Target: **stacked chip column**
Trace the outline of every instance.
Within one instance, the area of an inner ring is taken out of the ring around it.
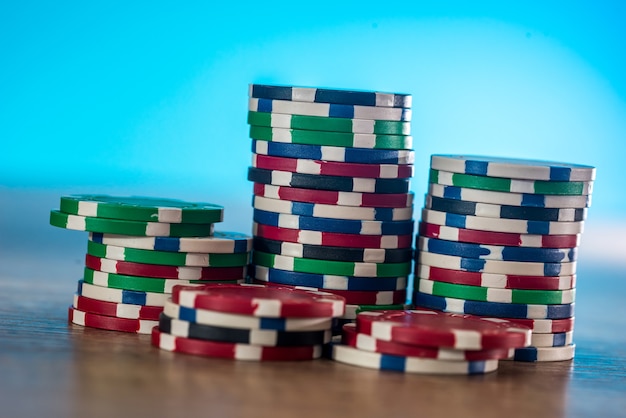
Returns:
[[[78,325],[109,330],[147,334],[156,325],[174,286],[179,284],[198,285],[205,283],[239,283],[246,277],[253,237],[244,234],[227,232],[214,232],[214,224],[223,221],[223,207],[214,204],[182,201],[171,199],[123,197],[96,195],[61,196],[60,210],[51,211],[50,222],[53,226],[90,232],[87,248],[84,273],[69,311],[69,321]]]
[[[406,300],[406,287],[412,264],[413,198],[410,188],[414,157],[410,132],[411,96],[402,94],[260,85],[250,85],[248,118],[253,155],[247,178],[253,182],[254,231],[252,280],[269,285],[300,286],[325,290],[345,297],[348,303],[343,320],[354,320],[358,311],[366,309],[402,309]]]
[[[419,227],[414,302],[417,306],[459,313],[501,318],[527,326],[532,330],[531,346],[515,350],[514,360],[522,361],[555,361],[573,359],[575,346],[573,340],[577,249],[591,198],[595,167],[554,162],[477,156],[432,155],[429,188]]]

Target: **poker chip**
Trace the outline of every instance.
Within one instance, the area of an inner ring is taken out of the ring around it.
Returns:
[[[431,168],[450,172],[491,177],[504,177],[520,179],[538,180],[564,182],[577,181],[595,181],[596,167],[576,164],[568,164],[559,162],[482,156],[470,155],[443,155],[437,154],[431,156]]]
[[[539,334],[533,333],[531,339],[531,346],[536,348],[543,347],[559,347],[571,345],[573,342],[573,331],[558,333]]]
[[[431,168],[429,178],[430,183],[466,188],[505,192],[550,195],[569,195],[578,196],[591,194],[592,190],[593,182],[591,181],[584,182],[580,181],[557,181],[527,180],[508,178],[480,176],[436,170]]]
[[[576,275],[562,276],[529,276],[496,274],[447,269],[420,264],[416,269],[416,278],[448,283],[489,288],[506,289],[551,290],[564,290],[575,288],[576,279]]]
[[[223,206],[208,203],[188,202],[179,200],[145,197],[122,197],[103,195],[93,195],[85,194],[81,195],[62,196],[60,200],[60,212],[87,217],[105,218],[121,220],[140,221],[166,223],[212,224],[223,221]]]
[[[260,237],[255,237],[253,245],[255,250],[269,253],[295,257],[338,261],[357,262],[380,263],[398,263],[411,261],[413,253],[411,248],[389,249],[357,248],[341,247],[333,247],[314,245],[295,243],[267,239]]]
[[[304,87],[281,86],[271,85],[249,84],[249,97],[257,98],[283,100],[298,102],[321,103],[353,105],[382,107],[403,108],[410,108],[412,103],[412,96],[408,94],[404,94],[350,90],[344,90]]]
[[[411,150],[377,149],[343,147],[285,143],[258,140],[252,140],[252,146],[251,151],[256,154],[290,158],[304,158],[315,160],[355,163],[392,164],[413,164],[415,160],[415,153]],[[258,115],[271,115],[272,119],[271,123],[280,116],[284,116],[291,117],[291,115],[267,114],[255,114]],[[384,121],[369,121],[379,124]],[[335,119],[339,121],[346,121],[346,119]],[[362,120],[359,122],[368,122]],[[368,130],[369,126],[364,128]],[[400,130],[405,128],[401,126]]]
[[[574,316],[569,318],[561,319],[516,319],[508,318],[507,320],[527,327],[531,329],[533,334],[543,334],[560,333],[572,331],[574,328]]]
[[[400,208],[412,207],[413,201],[413,193],[394,194],[379,194],[327,191],[305,189],[293,187],[277,186],[255,183],[253,187],[253,192],[255,196],[266,198],[319,204],[361,207]]]
[[[110,288],[90,284],[79,279],[78,286],[78,295],[88,298],[108,302],[119,303],[137,305],[152,306],[163,307],[169,296],[168,294],[151,292],[147,292]]]
[[[398,356],[366,351],[343,345],[333,345],[332,350],[332,357],[335,361],[346,364],[373,369],[410,373],[431,374],[481,374],[495,371],[498,367],[498,360],[470,361],[452,361],[426,358],[403,356]]]
[[[411,121],[411,110],[404,108],[393,108],[373,106],[368,106],[341,104],[296,102],[292,101],[259,98],[249,97],[248,110],[256,112],[267,112],[285,114],[329,117],[355,119],[368,119],[398,121]]]
[[[172,318],[162,314],[159,319],[159,330],[174,336],[187,338],[254,345],[261,346],[306,346],[321,345],[330,342],[331,336],[330,329],[315,331],[285,331],[254,329],[233,328],[203,324]]]
[[[360,312],[371,311],[394,311],[403,310],[407,309],[407,305],[403,303],[399,304],[381,305],[360,305],[346,304],[346,308],[345,313],[342,318],[354,321]]]
[[[337,205],[316,204],[292,201],[281,199],[272,199],[259,196],[254,196],[253,201],[253,208],[267,212],[272,212],[315,217],[357,220],[382,221],[401,221],[410,220],[413,215],[413,207],[391,208],[360,207]]]
[[[453,361],[474,361],[498,359],[505,359],[512,356],[514,352],[513,349],[499,348],[484,350],[462,350],[423,346],[387,341],[375,338],[366,334],[357,332],[356,324],[351,323],[343,325],[342,344],[361,350],[399,356],[404,356],[426,358]]]
[[[577,257],[577,248],[539,248],[496,246],[489,245],[457,242],[424,237],[419,237],[417,248],[421,250],[437,254],[457,256],[467,258],[506,261],[537,262],[569,262],[576,261]]]
[[[251,251],[252,245],[252,237],[245,234],[233,232],[221,232],[215,231],[211,237],[190,237],[186,238],[166,237],[140,237],[125,235],[106,234],[93,232],[89,234],[89,240],[102,244],[147,250],[174,252],[201,253],[246,253]]]
[[[158,320],[160,314],[163,310],[162,307],[127,304],[102,301],[82,296],[75,294],[72,307],[77,310],[82,312],[114,317],[132,319]]]
[[[413,165],[383,164],[373,164],[334,162],[297,158],[289,158],[256,154],[252,154],[252,166],[258,168],[268,170],[281,170],[296,173],[336,176],[345,176],[369,178],[386,178],[390,179],[405,178],[409,178],[413,176]]]
[[[324,218],[286,214],[284,214],[253,209],[253,219],[255,223],[276,227],[294,229],[332,233],[366,235],[412,235],[414,226],[412,220],[402,221],[377,221],[355,220]],[[360,247],[358,244],[353,246]]]
[[[350,192],[379,193],[389,193],[393,194],[402,193],[408,193],[410,188],[410,179],[381,179],[340,176],[330,176],[294,173],[288,171],[274,170],[266,170],[249,166],[248,173],[248,180],[257,183],[304,188],[319,190],[328,190]]]
[[[97,243],[93,241],[88,241],[87,254],[97,257],[116,260],[158,265],[177,266],[220,267],[231,267],[244,266],[248,264],[249,258],[248,253],[200,253],[166,252],[131,248]]]
[[[564,361],[573,359],[575,354],[575,343],[561,347],[528,347],[514,350],[516,351],[512,360],[526,362],[537,362],[560,361]]]
[[[96,328],[113,331],[117,331],[142,334],[149,334],[154,326],[158,325],[158,321],[139,319],[131,319],[102,315],[86,312],[70,307],[68,309],[68,321],[74,324],[86,327]]]
[[[357,332],[366,334],[378,339],[420,346],[443,347],[464,350],[481,350],[499,348],[508,349],[529,346],[531,338],[531,332],[528,328],[507,321],[494,318],[483,318],[467,315],[459,315],[427,310],[407,310],[394,312],[369,311],[358,314],[356,320],[356,328]]]
[[[213,224],[172,223],[158,222],[145,222],[82,216],[70,214],[54,210],[50,211],[50,224],[57,227],[74,230],[116,234],[121,234],[143,236],[168,236],[177,237],[210,236],[213,232]]]
[[[221,358],[237,360],[260,361],[296,361],[317,359],[322,356],[322,346],[280,347],[267,347],[244,344],[229,343],[189,338],[178,337],[159,331],[159,327],[153,327],[151,335],[151,341],[152,345],[166,351],[195,355]]]

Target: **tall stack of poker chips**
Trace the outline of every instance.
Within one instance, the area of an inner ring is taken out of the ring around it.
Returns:
[[[322,353],[322,346],[331,340],[332,319],[344,314],[345,299],[330,293],[251,284],[229,285],[211,284],[200,286],[175,286],[172,295],[160,317],[159,326],[152,329],[152,344],[164,350],[195,355],[241,360],[280,361],[309,360],[319,358]]]
[[[433,155],[431,159],[430,185],[422,215],[417,240],[415,291],[413,301],[416,306],[455,312],[502,318],[530,327],[533,331],[531,347],[516,350],[514,359],[521,361],[553,361],[573,359],[575,346],[573,340],[577,248],[589,205],[595,173],[594,167],[553,162],[473,156]]]
[[[411,95],[401,94],[260,85],[250,85],[248,118],[253,156],[247,179],[253,182],[254,236],[251,276],[253,282],[314,288],[337,294],[346,298],[349,307],[343,320],[353,321],[357,310],[372,308],[402,309],[406,299],[407,278],[412,271],[413,195],[409,190],[414,158],[410,133]]]
[[[83,279],[79,281],[78,289],[68,313],[70,322],[89,327],[128,332],[149,333],[158,322],[159,316],[175,285],[214,282],[238,283],[245,279],[251,251],[252,237],[243,234],[226,232],[214,232],[214,223],[222,222],[223,208],[218,205],[169,199],[105,196],[99,195],[61,196],[60,209],[51,211],[50,223],[57,227],[90,232]]]

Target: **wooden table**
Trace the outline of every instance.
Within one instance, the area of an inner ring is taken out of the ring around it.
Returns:
[[[119,417],[123,416],[230,417],[382,417],[416,416],[427,417],[475,416],[494,417],[626,416],[626,274],[624,270],[586,264],[580,260],[575,341],[578,346],[575,361],[533,364],[502,361],[497,372],[481,376],[427,376],[373,371],[323,360],[285,363],[263,363],[210,359],[165,352],[150,346],[149,337],[79,327],[67,324],[67,310],[76,279],[21,278],[0,277],[0,417]],[[37,268],[57,272],[47,262]],[[41,260],[31,259],[35,267]],[[3,259],[4,264],[18,261]]]

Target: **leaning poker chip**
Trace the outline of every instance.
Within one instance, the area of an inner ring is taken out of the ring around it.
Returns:
[[[449,199],[504,205],[529,207],[548,208],[584,208],[591,206],[591,195],[574,196],[570,195],[554,195],[519,193],[512,193],[466,188],[429,183],[428,195]]]
[[[161,315],[159,321],[159,330],[174,336],[195,339],[234,343],[248,344],[262,346],[296,346],[321,345],[330,342],[331,336],[330,328],[326,330],[318,331],[285,331],[250,329],[222,327],[197,323],[171,318],[165,315]]]
[[[192,237],[186,238],[164,237],[140,237],[125,235],[106,234],[93,232],[89,234],[89,240],[102,244],[157,251],[200,253],[245,253],[251,251],[252,245],[252,237],[246,234],[234,232],[223,232],[215,231],[213,235],[209,237]]]
[[[407,262],[412,260],[413,252],[411,248],[391,249],[356,248],[342,247],[333,247],[304,244],[273,240],[260,237],[254,237],[254,250],[293,257],[319,259],[323,260],[357,262],[382,263],[394,263]]]
[[[258,140],[253,139],[251,148],[252,152],[256,154],[290,158],[307,158],[313,160],[333,161],[351,163],[388,164],[413,164],[415,161],[415,152],[411,150],[377,149],[328,146],[286,143]],[[274,115],[277,116],[291,116],[289,115]]]
[[[516,349],[512,360],[526,362],[536,362],[559,361],[564,361],[573,359],[575,355],[575,344],[571,344],[563,347],[528,347],[520,349]]]
[[[121,318],[135,319],[158,320],[160,314],[163,310],[162,307],[127,304],[102,301],[85,297],[75,294],[73,299],[73,303],[72,307],[83,312]]]
[[[345,301],[342,297],[326,292],[293,289],[284,287],[268,287],[260,285],[246,284],[239,285],[207,285],[198,287],[180,286],[173,287],[172,301],[182,306],[220,311],[230,313],[245,314],[263,317],[341,317],[345,309]]]
[[[539,334],[533,333],[531,339],[531,347],[560,347],[570,345],[573,343],[573,330],[568,332],[559,333]]]
[[[573,331],[575,319],[573,316],[569,318],[561,319],[521,319],[507,318],[507,320],[530,328],[533,334],[549,334]]]
[[[504,205],[500,205],[443,198],[427,195],[426,197],[425,208],[443,212],[502,219],[520,219],[536,221],[545,221],[576,222],[586,220],[587,208],[544,208]]]
[[[71,323],[82,326],[107,330],[143,334],[149,334],[154,326],[158,325],[158,321],[139,319],[120,318],[81,311],[72,307],[68,307],[68,319]]]
[[[522,276],[557,276],[561,275],[566,276],[576,274],[576,262],[551,263],[506,261],[477,259],[438,254],[425,251],[418,251],[416,254],[416,259],[418,263],[440,268],[478,272],[519,275]]]
[[[410,135],[411,127],[411,122],[381,120],[340,118],[286,114],[263,112],[248,111],[247,122],[251,125],[274,128],[295,129],[317,131],[342,132],[361,134],[392,135]]]
[[[258,330],[295,331],[321,331],[330,329],[332,325],[332,319],[324,317],[316,318],[276,318],[258,317],[240,314],[233,314],[210,310],[185,307],[168,301],[163,308],[163,313],[169,317],[191,322],[208,325],[235,328]]]
[[[486,231],[538,235],[575,235],[583,232],[584,222],[560,222],[538,221],[530,221],[514,219],[499,219],[456,214],[423,209],[422,212],[422,222],[439,225],[449,226],[457,228]]]
[[[292,286],[267,282],[261,280],[255,279],[253,283],[264,284],[271,286],[276,286],[304,290],[328,292],[343,297],[347,304],[364,305],[381,305],[400,304],[406,302],[406,290],[386,291],[361,291],[343,290],[319,288],[315,288],[308,286]]]
[[[256,209],[268,212],[336,219],[341,219],[371,221],[403,221],[412,219],[413,213],[413,207],[391,208],[361,207],[334,205],[316,204],[276,199],[271,199],[258,196],[253,196],[252,206]]]
[[[386,312],[374,311],[362,312],[356,316],[357,332],[366,334],[378,339],[419,346],[442,347],[463,350],[480,350],[502,348],[508,349],[529,346],[531,338],[531,332],[528,328],[498,318],[484,318],[467,315],[462,315],[426,310],[407,310]]]
[[[256,140],[294,144],[326,146],[347,147],[373,149],[411,150],[413,145],[413,139],[411,136],[391,135],[356,134],[340,132],[312,131],[294,129],[272,128],[251,125],[249,131],[250,138]]]
[[[455,173],[437,170],[431,168],[429,179],[430,183],[467,188],[493,191],[517,193],[523,193],[547,195],[571,195],[578,196],[591,194],[593,186],[593,182],[565,182],[534,180],[525,180],[494,177],[475,176],[467,174]]]
[[[320,190],[327,190],[351,192],[380,193],[384,194],[389,193],[395,194],[400,193],[408,193],[410,188],[410,179],[382,179],[364,178],[341,176],[327,176],[307,174],[292,173],[287,171],[271,170],[266,170],[253,167],[248,167],[248,180],[256,183],[305,188]]]
[[[354,207],[368,207],[397,208],[412,207],[414,195],[413,193],[389,194],[364,193],[352,192],[342,192],[323,190],[316,190],[283,186],[276,186],[258,183],[254,183],[253,188],[253,194],[260,197],[318,204],[347,206]]]
[[[289,158],[270,156],[259,154],[252,154],[252,166],[258,168],[269,170],[281,170],[296,173],[335,176],[345,176],[371,178],[386,178],[390,179],[405,178],[409,178],[413,176],[413,165],[383,164],[376,164],[370,163],[366,164],[356,163],[332,162],[299,158]]]
[[[254,209],[253,212],[253,220],[258,223],[264,225],[289,229],[297,229],[313,231],[337,233],[363,235],[412,235],[414,226],[413,220],[401,221],[374,221],[354,220],[323,218],[308,216],[285,214]]]
[[[165,236],[180,237],[203,236],[210,236],[213,232],[213,224],[179,223],[149,222],[122,220],[80,216],[53,210],[50,213],[50,224],[57,227],[74,230],[116,234],[121,234],[143,236]]]
[[[504,177],[518,179],[569,182],[574,181],[591,181],[595,180],[596,171],[595,167],[584,165],[547,161],[468,155],[443,155],[437,154],[431,156],[431,167],[437,170],[481,176],[494,177]]]
[[[368,106],[337,104],[296,102],[280,100],[257,98],[249,98],[248,110],[256,112],[274,113],[341,118],[354,119],[370,119],[379,120],[402,121],[410,122],[412,114],[411,109],[401,108],[391,108]]]
[[[322,353],[322,346],[278,347],[265,347],[253,345],[229,343],[194,339],[174,336],[160,331],[158,327],[152,328],[151,341],[152,345],[166,351],[182,353],[201,356],[214,357],[238,360],[259,361],[291,361],[310,360],[320,358]]]
[[[387,341],[375,338],[370,335],[357,332],[356,324],[349,323],[342,326],[342,344],[347,345],[360,350],[384,354],[425,358],[453,361],[473,361],[497,359],[505,359],[512,356],[514,349],[500,348],[485,350],[462,350],[423,346]]]
[[[82,280],[79,280],[77,294],[81,296],[102,301],[109,302],[137,305],[154,306],[163,307],[169,296],[169,294],[149,292],[145,292],[117,289],[88,284]]]
[[[171,279],[194,280],[237,280],[246,278],[247,266],[229,267],[199,267],[171,266],[150,264],[129,262],[97,257],[87,254],[85,258],[85,264],[88,268],[108,273],[147,277]]]
[[[407,285],[407,277],[388,277],[366,278],[350,276],[325,275],[321,274],[303,273],[276,269],[265,267],[257,264],[254,268],[253,278],[261,281],[292,286],[300,286],[316,288],[356,291],[393,291],[406,289]]]
[[[440,282],[472,286],[478,286],[487,288],[506,289],[550,290],[566,290],[575,288],[576,282],[576,275],[562,276],[529,276],[498,274],[474,272],[447,269],[420,264],[416,267],[415,277],[417,278]]]
[[[418,278],[416,286],[419,292],[438,296],[480,301],[519,304],[567,304],[575,302],[575,289],[563,290],[538,290],[504,289],[492,288],[454,284],[427,280]]]
[[[221,222],[223,218],[223,207],[215,204],[199,202],[188,202],[180,200],[159,198],[130,196],[125,197],[85,194],[81,195],[61,196],[60,201],[60,211],[64,213],[90,217],[137,221],[172,223],[211,224]]]
[[[574,316],[574,303],[570,304],[552,305],[522,304],[516,304],[489,302],[471,301],[455,298],[443,297],[422,293],[418,291],[414,293],[413,302],[416,306],[425,308],[438,310],[453,313],[466,314],[500,318],[539,319],[562,319],[569,318]]]
[[[539,262],[567,262],[576,261],[577,257],[577,248],[538,248],[497,246],[457,242],[424,237],[418,237],[418,249],[433,253],[480,259],[508,261]]]
[[[452,361],[427,358],[403,356],[398,356],[366,351],[343,345],[336,344],[332,346],[332,356],[333,360],[345,364],[379,370],[395,371],[409,373],[451,375],[474,374],[481,374],[495,371],[498,367],[498,360],[464,361],[450,360]]]
[[[249,260],[249,253],[234,253],[230,254],[222,253],[217,253],[213,254],[205,253],[162,252],[161,251],[145,250],[97,243],[93,241],[88,241],[87,253],[94,256],[108,259],[141,263],[174,266],[217,267],[234,267],[247,265]]]
[[[574,248],[578,246],[580,242],[580,234],[566,235],[544,235],[522,234],[500,232],[484,231],[451,227],[449,226],[432,224],[425,222],[420,222],[419,227],[419,235],[425,237],[445,240],[488,245],[512,246],[539,248]]]
[[[386,249],[407,248],[411,248],[413,237],[411,234],[401,235],[370,235],[348,234],[283,228],[255,223],[253,225],[253,231],[254,235],[268,239],[285,241],[306,244],[339,247],[368,248],[382,248]]]
[[[267,99],[284,100],[297,102],[320,103],[367,106],[401,108],[410,108],[412,104],[412,96],[409,94],[404,94],[357,90],[335,89],[283,86],[256,84],[249,84],[249,97]]]
[[[399,277],[409,275],[411,272],[412,262],[396,263],[377,263],[347,262],[309,259],[285,256],[261,252],[262,251],[253,251],[252,264],[289,271],[296,271],[306,273],[327,274],[347,276],[370,277]]]

